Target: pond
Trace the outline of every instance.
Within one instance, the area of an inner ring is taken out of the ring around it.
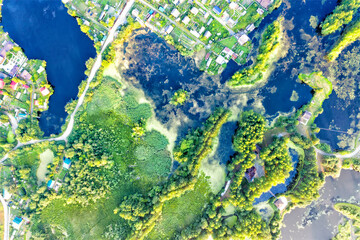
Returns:
[[[287,187],[292,181],[296,174],[296,168],[298,163],[299,157],[298,153],[293,149],[290,148],[289,150],[292,161],[292,166],[293,170],[289,172],[290,176],[285,180],[285,183],[282,183],[272,187],[269,192],[266,192],[262,194],[259,198],[256,198],[253,204],[254,205],[266,201],[272,197],[277,194],[283,193],[287,191]]]
[[[295,208],[290,213],[286,214],[283,221],[284,225],[281,231],[283,240],[308,240],[312,239],[321,240],[327,240],[332,238],[336,233],[338,225],[343,218],[343,216],[333,209],[333,204],[339,202],[345,202],[360,203],[360,193],[359,189],[360,177],[360,173],[350,170],[342,170],[339,178],[335,179],[328,177],[326,178],[326,182],[324,186],[320,191],[321,197],[305,208]]]
[[[9,32],[9,36],[24,49],[25,53],[29,59],[38,59],[47,61],[46,73],[47,71],[48,80],[53,87],[55,93],[50,97],[49,110],[41,114],[40,122],[40,126],[45,135],[56,134],[61,133],[61,127],[64,123],[67,114],[64,108],[69,101],[77,97],[78,87],[81,81],[85,79],[85,63],[87,59],[96,55],[96,52],[92,42],[85,34],[81,32],[76,20],[68,14],[66,9],[60,0],[4,0],[4,4],[2,10],[4,31]]]

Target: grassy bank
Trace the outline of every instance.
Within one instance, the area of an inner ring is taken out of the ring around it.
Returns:
[[[262,37],[259,49],[258,55],[253,65],[240,71],[235,73],[229,81],[229,86],[233,87],[253,85],[254,84],[265,79],[271,69],[272,64],[279,59],[279,55],[278,51],[282,45],[281,43],[283,39],[282,18],[279,18],[267,27],[265,31],[262,35]]]

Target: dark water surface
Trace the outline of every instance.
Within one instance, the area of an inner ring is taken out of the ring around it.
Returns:
[[[283,221],[285,226],[281,230],[283,240],[327,240],[332,238],[336,234],[338,225],[343,218],[341,214],[334,210],[333,205],[338,202],[345,202],[360,203],[360,193],[359,189],[360,173],[350,170],[342,170],[339,178],[335,179],[328,177],[326,178],[326,182],[324,186],[320,191],[320,198],[305,208],[295,208],[290,213],[286,214]]]
[[[86,60],[90,57],[94,57],[96,53],[91,40],[81,31],[75,19],[67,14],[67,10],[60,0],[4,0],[4,4],[2,10],[3,20],[2,24],[6,32],[9,32],[10,37],[24,49],[26,54],[29,59],[38,59],[47,61],[46,73],[47,71],[48,80],[54,88],[54,93],[50,98],[49,110],[41,114],[40,126],[45,135],[49,135],[53,133],[57,134],[61,131],[60,127],[64,122],[67,115],[64,108],[67,102],[77,97],[79,83],[86,78],[84,74]]]

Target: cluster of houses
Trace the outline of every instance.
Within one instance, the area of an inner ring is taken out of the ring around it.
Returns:
[[[16,231],[20,231],[25,230],[21,227],[25,224],[26,225],[30,223],[30,221],[27,217],[23,216],[19,216],[17,211],[15,211],[14,215],[11,214],[10,217],[12,218],[11,225]],[[12,198],[12,194],[5,188],[3,188],[3,190],[2,194],[5,201],[7,201],[9,206],[13,209],[15,209],[13,211],[17,209],[18,207],[14,205]],[[47,182],[47,186],[48,190],[53,190],[57,193],[61,186],[61,180],[50,180]],[[72,161],[68,158],[63,157],[62,170],[66,171],[70,169]],[[31,200],[29,199],[25,201],[25,200],[21,199],[18,205],[26,208],[29,204]]]
[[[50,179],[47,183],[47,187],[50,191],[52,189],[56,192],[58,192],[62,184],[61,181],[63,180],[61,179],[54,180]],[[66,171],[70,169],[71,164],[71,160],[68,158],[63,157],[62,171]]]

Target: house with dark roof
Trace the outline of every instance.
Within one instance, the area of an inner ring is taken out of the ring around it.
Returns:
[[[252,167],[246,170],[245,174],[245,178],[249,181],[247,182],[253,182],[256,176],[256,170],[255,166]]]

